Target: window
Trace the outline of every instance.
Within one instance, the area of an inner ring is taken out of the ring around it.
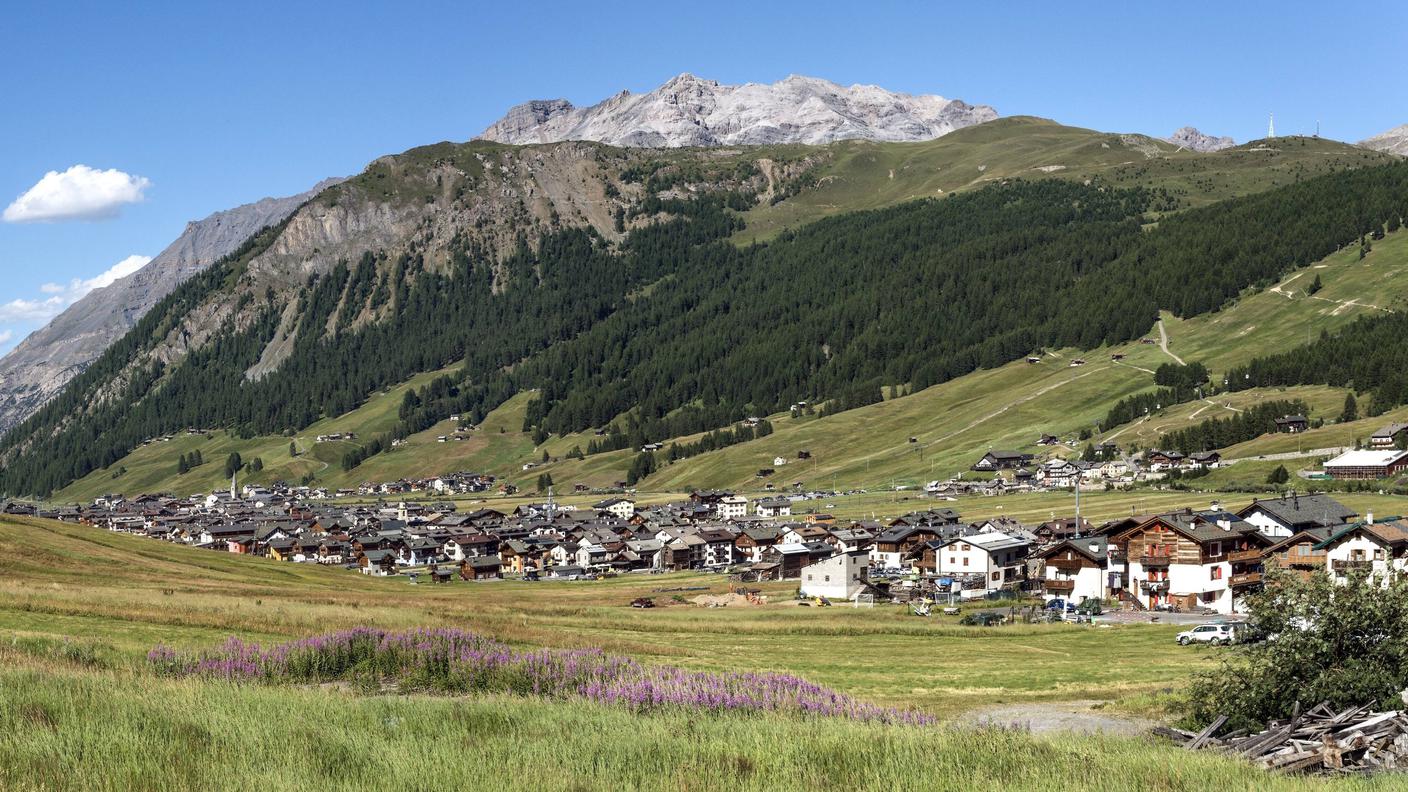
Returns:
[[[1222,542],[1217,541],[1209,543],[1208,555],[1215,557],[1223,555],[1222,546]]]
[[[996,581],[1000,580],[1000,572],[994,571],[991,575],[992,581]]]
[[[824,578],[824,582],[830,582],[830,575],[825,575]]]
[[[963,559],[962,565],[966,567],[967,566],[969,565],[969,558],[965,556]]]
[[[1384,560],[1384,551],[1381,549],[1376,549],[1374,552],[1374,560],[1379,561]]]
[[[957,565],[958,561],[957,562],[957,557],[951,556],[950,559],[949,564],[952,565]]]
[[[1210,571],[1210,580],[1221,580],[1223,571],[1221,565],[1213,566]]]
[[[1296,546],[1297,548],[1297,554],[1303,556],[1310,555],[1311,551],[1311,545],[1302,543]]]
[[[971,550],[971,549],[970,545],[965,543],[961,545],[960,549],[963,551],[967,551]]]

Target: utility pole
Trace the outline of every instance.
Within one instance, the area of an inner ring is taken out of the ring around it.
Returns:
[[[1080,501],[1080,480],[1078,475],[1075,485],[1075,524],[1074,528],[1078,538],[1081,532]]]

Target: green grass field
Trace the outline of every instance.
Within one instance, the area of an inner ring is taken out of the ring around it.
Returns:
[[[408,790],[412,789],[689,790],[785,790],[1004,789],[1017,790],[1303,790],[1392,788],[1365,781],[1326,782],[1270,777],[1234,760],[1131,738],[1041,737],[992,730],[967,732],[741,716],[702,717],[668,712],[639,716],[597,705],[561,702],[547,707],[508,697],[457,699],[366,697],[333,691],[236,687],[213,683],[168,681],[14,661],[0,655],[0,785],[9,790]]]
[[[502,582],[441,587],[408,585],[404,578],[371,578],[348,572],[202,551],[82,527],[28,520],[0,525],[0,540],[14,551],[0,565],[0,632],[28,639],[62,640],[77,636],[100,645],[103,654],[131,657],[160,641],[181,648],[199,648],[230,632],[262,642],[366,624],[391,629],[425,625],[469,627],[520,645],[567,647],[594,646],[648,660],[704,670],[788,671],[880,703],[917,706],[937,714],[953,714],[978,704],[1078,698],[1106,700],[1153,692],[1165,683],[1145,675],[1154,663],[1168,675],[1180,676],[1206,659],[1204,654],[1168,651],[1175,627],[1118,627],[1098,630],[1046,624],[985,632],[956,626],[954,618],[916,619],[899,607],[802,609],[785,604],[796,588],[795,582],[762,585],[775,603],[760,607],[711,609],[676,605],[658,593],[663,607],[646,612],[626,607],[631,600],[662,587],[705,586],[717,594],[728,590],[726,578],[702,575],[630,576],[590,584]],[[896,663],[894,658],[926,656],[941,645],[947,664]],[[1087,673],[1094,655],[1121,661],[1097,680]],[[980,683],[971,673],[982,667]]]
[[[0,523],[0,788],[18,790],[424,789],[439,786],[474,789],[824,789],[967,788],[1121,790],[1386,788],[1382,782],[1277,779],[1227,757],[1185,751],[1149,738],[1027,734],[1009,730],[877,726],[775,715],[708,715],[668,710],[642,715],[584,702],[546,702],[506,695],[449,697],[360,693],[345,687],[272,687],[156,677],[141,658],[157,642],[187,649],[208,646],[231,634],[265,643],[362,624],[394,628],[442,624],[473,629],[522,646],[599,647],[647,661],[715,671],[785,670],[875,702],[920,709],[954,720],[975,706],[1096,700],[1154,715],[1189,674],[1213,661],[1214,650],[1173,646],[1171,626],[1085,627],[1054,625],[979,628],[908,617],[897,607],[817,609],[786,606],[792,584],[768,584],[769,605],[710,609],[676,604],[653,589],[698,584],[722,592],[723,579],[698,575],[631,577],[586,583],[460,583],[439,587],[180,547],[85,527],[32,520]],[[642,612],[625,604],[639,594],[654,595],[666,606]]]

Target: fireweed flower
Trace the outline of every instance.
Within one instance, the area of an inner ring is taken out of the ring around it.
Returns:
[[[561,699],[583,699],[642,712],[663,708],[724,712],[773,712],[907,725],[930,725],[935,719],[922,713],[873,705],[785,673],[702,673],[671,666],[645,666],[628,657],[609,655],[599,649],[544,649],[517,651],[496,640],[455,628],[425,628],[396,632],[361,627],[287,642],[265,649],[232,636],[216,648],[191,655],[158,644],[148,654],[148,662],[158,673],[177,676],[196,676],[240,682],[315,683],[355,678],[389,679],[405,689],[502,692]]]

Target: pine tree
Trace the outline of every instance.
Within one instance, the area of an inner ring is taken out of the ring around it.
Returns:
[[[550,473],[544,472],[538,476],[537,483],[537,490],[541,493],[545,493],[553,484],[553,480]]]
[[[1286,483],[1290,480],[1290,476],[1289,472],[1284,465],[1280,465],[1269,474],[1267,481],[1268,483],[1274,485],[1281,485]]]
[[[227,458],[225,465],[225,476],[230,477],[239,471],[243,466],[241,455],[237,452],[232,452]]]
[[[1357,402],[1353,392],[1349,392],[1346,397],[1342,412],[1339,417],[1338,421],[1342,423],[1357,420],[1359,416],[1358,411]]]
[[[288,452],[291,457],[297,457],[298,455],[297,445],[295,441],[290,441],[288,448]]]
[[[656,471],[656,464],[654,454],[650,452],[641,452],[635,457],[627,474],[626,482],[628,486],[632,486]]]
[[[1322,282],[1319,274],[1317,273],[1307,290],[1307,295],[1314,295],[1322,289]]]
[[[178,475],[185,475],[189,470],[189,465],[187,457],[185,454],[181,454],[179,458],[177,469],[178,471]]]

